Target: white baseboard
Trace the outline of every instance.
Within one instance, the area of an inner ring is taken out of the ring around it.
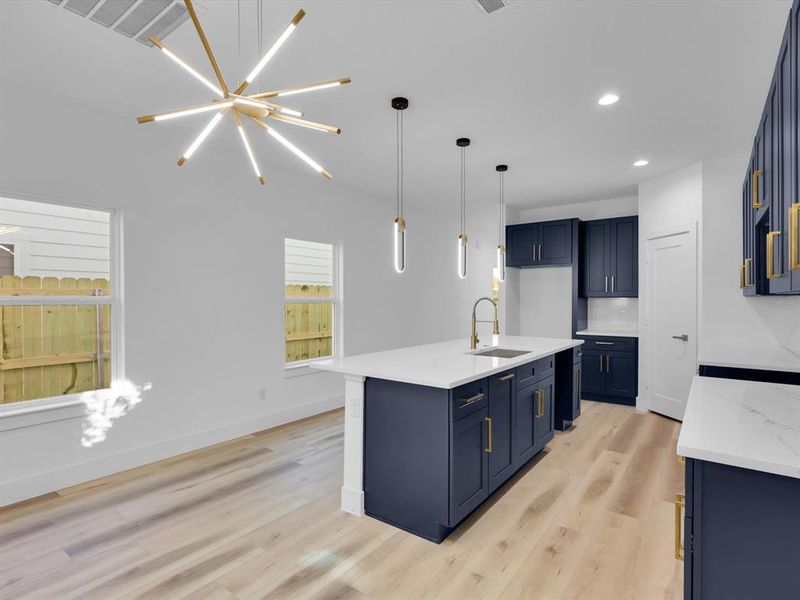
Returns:
[[[343,486],[341,489],[341,506],[342,510],[360,517],[365,515],[364,498],[364,493],[362,490],[358,490]]]
[[[344,407],[344,395],[339,395],[327,399],[233,423],[153,444],[136,448],[120,453],[39,473],[26,477],[0,483],[0,507],[109,475],[250,434],[331,410]]]

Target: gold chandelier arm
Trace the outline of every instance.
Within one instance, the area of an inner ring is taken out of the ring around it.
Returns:
[[[348,77],[326,81],[300,86],[279,89],[260,93],[249,96],[254,99],[260,99],[297,94],[335,87],[351,83],[351,79]]]
[[[253,82],[258,75],[286,41],[306,14],[304,10],[300,9],[287,26],[283,32],[264,55],[253,69],[235,90],[235,94],[242,94],[249,84]]]
[[[341,134],[341,128],[294,117],[278,113],[270,112],[266,117],[276,120],[328,133]]]
[[[218,124],[228,109],[226,108],[221,110],[213,117],[187,150],[183,154],[177,162],[178,166],[182,166],[189,159],[202,143]]]
[[[293,144],[274,129],[261,120],[251,116],[250,118],[258,125],[263,128],[266,132],[308,165],[329,180],[332,179],[332,175],[302,151]]]
[[[215,73],[225,97],[227,97],[229,91],[222,74],[201,24],[194,8],[192,0],[183,0],[192,20]]]
[[[197,105],[191,107],[137,117],[137,121],[141,124],[156,121],[160,121],[212,111],[231,107],[233,104],[233,100],[226,100],[221,102],[214,102]]]
[[[158,39],[153,36],[147,38],[168,57],[173,61],[219,96],[224,98],[224,93],[215,85],[186,62],[169,49]]]
[[[244,146],[253,168],[260,183],[264,185],[265,182],[257,162],[253,151],[246,133],[244,130],[242,122],[238,112],[235,108],[232,112],[238,130]]]

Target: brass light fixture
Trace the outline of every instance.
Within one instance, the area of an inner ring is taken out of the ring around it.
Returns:
[[[243,124],[243,117],[251,120],[308,165],[326,178],[331,179],[332,175],[263,120],[269,119],[328,133],[341,134],[340,128],[302,119],[302,112],[268,101],[276,98],[329,88],[349,83],[351,78],[346,78],[246,95],[245,91],[291,35],[306,14],[301,8],[282,33],[247,76],[233,91],[229,90],[197,15],[191,0],[183,0],[216,76],[218,85],[209,80],[167,48],[160,40],[150,36],[150,41],[168,57],[214,93],[218,99],[191,107],[138,117],[138,123],[149,123],[214,111],[214,115],[177,162],[180,167],[189,159],[218,124],[227,112],[231,113],[249,160],[260,183],[264,185],[264,179]]]
[[[409,105],[408,99],[403,97],[396,97],[391,100],[391,107],[396,110],[397,150],[397,185],[396,216],[393,227],[393,242],[394,268],[397,273],[403,273],[406,267],[406,224],[403,214],[404,191],[403,184],[404,167],[403,156],[403,111],[407,109]]]
[[[508,169],[507,165],[502,164],[495,167],[499,175],[499,198],[498,221],[498,228],[497,267],[498,280],[504,283],[506,276],[506,257],[505,234],[505,217],[504,194],[504,174]]]
[[[460,148],[461,160],[461,181],[460,212],[459,232],[457,251],[458,276],[463,279],[467,277],[467,261],[468,239],[466,232],[466,167],[465,148],[470,145],[470,138],[457,138],[456,145]]]

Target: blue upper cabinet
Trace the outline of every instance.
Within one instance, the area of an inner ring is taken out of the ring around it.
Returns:
[[[507,226],[506,233],[507,257],[507,266],[514,267],[531,267],[561,265],[570,265],[572,261],[572,219],[560,220]]]
[[[581,254],[580,267],[580,277],[581,297],[638,297],[638,216],[621,217],[621,218],[587,221],[581,224],[580,249]]]
[[[742,199],[743,223],[742,238],[743,255],[739,270],[739,284],[744,296],[800,293],[800,155],[798,145],[798,83],[800,67],[800,1],[794,1],[781,41],[776,64],[754,140],[751,158],[744,181]]]

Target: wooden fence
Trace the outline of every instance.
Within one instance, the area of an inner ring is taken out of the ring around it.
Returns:
[[[110,306],[66,305],[5,306],[0,309],[0,404],[55,396],[107,387],[110,383]],[[109,282],[105,279],[6,276],[0,277],[0,296],[89,296],[109,293]],[[98,339],[102,347],[102,355],[98,356]]]
[[[333,303],[286,303],[285,308],[285,347],[287,363],[314,358],[329,356],[332,354],[333,330]],[[298,285],[285,285],[285,296],[294,298],[303,297],[323,298],[332,296],[332,286]]]

